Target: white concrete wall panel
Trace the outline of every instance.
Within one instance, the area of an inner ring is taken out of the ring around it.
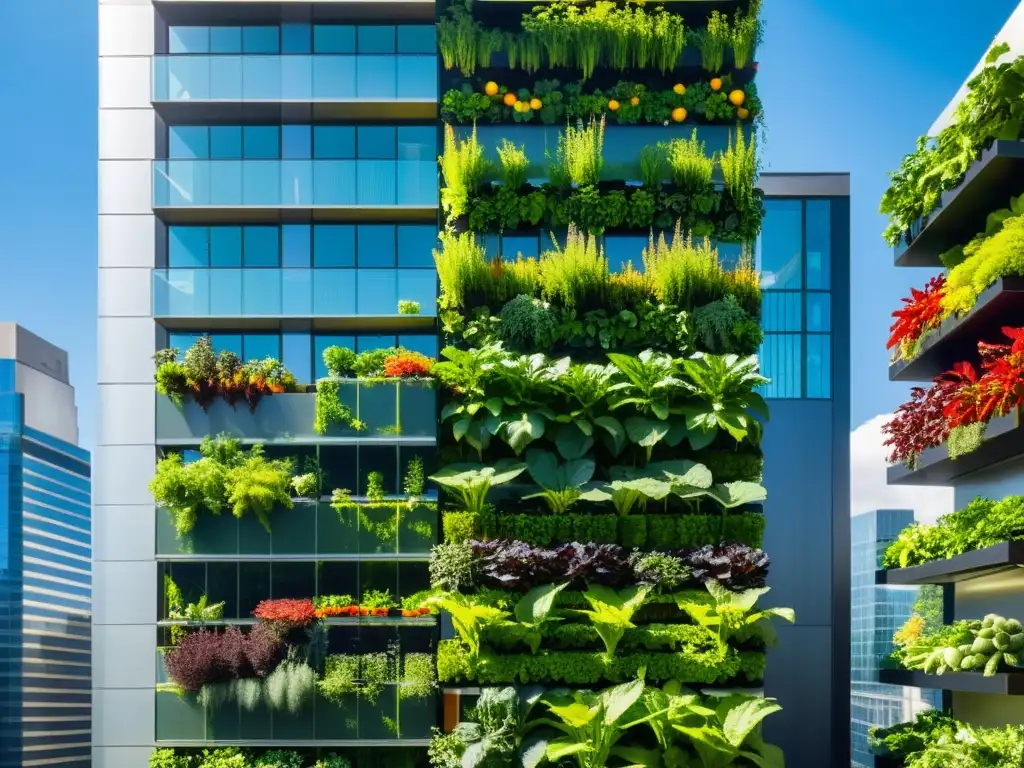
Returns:
[[[121,625],[153,625],[157,617],[157,565],[155,561],[118,561],[114,562],[98,562],[94,564],[93,585],[93,617],[94,625],[112,624]],[[149,652],[155,654],[155,637],[151,634]],[[98,679],[93,685],[101,686]],[[155,686],[155,677],[150,682]],[[152,686],[148,693],[154,693]]]
[[[153,446],[155,438],[155,386],[151,384],[101,384],[99,388],[98,408],[99,418],[98,444],[104,446]]]
[[[98,279],[98,309],[99,317],[140,317],[151,318],[151,298],[152,270],[145,268],[100,268]]]
[[[122,688],[145,689],[152,694],[156,677],[157,656],[154,647],[154,629],[147,625],[95,625],[93,631],[93,642],[94,646],[93,663],[94,689]]]
[[[154,474],[156,449],[139,446],[101,446],[93,452],[93,506],[112,505],[153,505],[153,499],[147,488]],[[138,541],[136,545],[140,552],[146,551],[151,558],[156,547],[154,541]]]
[[[93,556],[96,561],[152,561],[155,546],[146,546],[155,540],[155,506],[151,503],[147,505],[93,505]],[[151,644],[154,639],[153,628],[149,627],[149,639]],[[94,639],[94,648],[99,649]]]
[[[152,356],[155,350],[156,329],[151,318],[100,317],[98,321],[98,380],[100,384],[121,383],[149,384],[153,382],[154,370]]]
[[[152,686],[149,690],[135,689],[93,689],[93,747],[113,746],[134,747],[146,746],[147,754],[152,750],[155,715],[155,695]],[[129,768],[125,763],[107,763],[120,768]]]
[[[101,269],[107,267],[155,267],[155,256],[156,220],[153,214],[149,213],[138,215],[100,215],[98,227],[99,249],[99,265]]]
[[[135,4],[123,3],[101,3],[99,7],[98,24],[98,51],[100,57],[153,56],[155,50],[154,15],[150,2]]]
[[[152,213],[152,163],[148,160],[100,160],[98,169],[99,187],[99,202],[98,206],[100,214],[145,214]]]
[[[152,160],[155,156],[156,135],[155,130],[155,112],[151,109],[101,109],[99,113],[98,136],[99,160]]]
[[[151,108],[151,59],[145,55],[133,57],[100,57],[99,62],[98,84],[99,88],[99,105],[100,109],[111,108]]]

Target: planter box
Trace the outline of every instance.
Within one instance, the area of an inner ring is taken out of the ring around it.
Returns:
[[[435,696],[431,695],[424,698],[399,700],[399,736],[403,739],[421,739],[430,738],[431,728],[437,726],[437,700]]]
[[[343,379],[338,397],[351,411],[353,417],[366,423],[366,429],[358,432],[347,425],[331,425],[326,435],[318,435],[314,430],[316,393],[277,394],[263,397],[252,412],[243,401],[232,406],[218,398],[205,410],[187,399],[180,407],[163,395],[156,395],[156,444],[170,446],[199,444],[204,436],[228,433],[247,443],[310,444],[338,442],[403,442],[400,438],[435,439],[437,430],[436,391],[431,382],[411,381],[368,382]]]
[[[389,503],[380,507],[363,506],[336,510],[326,501],[296,500],[293,509],[279,508],[271,515],[271,533],[267,532],[253,515],[238,520],[228,510],[219,515],[200,514],[192,533],[184,539],[177,538],[170,512],[156,507],[156,557],[228,557],[304,555],[327,557],[396,554],[428,554],[437,537],[438,513],[435,505],[419,504],[410,509],[404,502]]]
[[[375,702],[371,702],[364,697],[358,697],[357,703],[358,721],[358,739],[379,740],[395,739],[399,737],[398,726],[397,686],[390,684],[385,686],[376,698]]]

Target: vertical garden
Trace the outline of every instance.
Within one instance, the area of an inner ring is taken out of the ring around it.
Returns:
[[[519,4],[479,2],[438,7],[438,40],[443,66],[442,232],[436,254],[443,347],[433,371],[440,403],[438,470],[430,476],[440,491],[443,539],[430,555],[431,605],[450,619],[451,630],[437,648],[437,677],[444,690],[444,728],[436,731],[428,753],[435,768],[511,765],[782,766],[783,754],[761,737],[761,722],[780,708],[760,690],[774,620],[793,620],[792,610],[761,607],[770,557],[760,549],[764,530],[761,437],[768,416],[755,354],[761,342],[759,278],[751,256],[763,214],[756,132],[762,112],[754,84],[759,3],[592,3],[550,2],[524,12]]]

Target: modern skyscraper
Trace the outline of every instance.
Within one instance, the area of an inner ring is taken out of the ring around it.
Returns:
[[[174,694],[153,690],[166,679],[155,646],[166,643],[164,575],[224,603],[225,619],[243,623],[263,597],[307,597],[345,568],[405,582],[425,581],[424,552],[361,554],[324,535],[336,514],[325,501],[311,503],[266,534],[224,514],[216,546],[185,551],[148,488],[157,458],[165,451],[194,451],[202,438],[227,429],[249,444],[263,441],[271,454],[308,450],[361,495],[367,470],[381,471],[393,492],[410,457],[435,454],[434,405],[402,392],[402,433],[383,421],[377,434],[316,435],[314,393],[266,397],[251,415],[243,405],[179,406],[154,392],[154,352],[187,348],[208,333],[216,351],[231,351],[243,361],[277,358],[306,386],[328,374],[322,351],[335,345],[361,351],[397,345],[432,355],[437,354],[436,279],[431,253],[437,238],[440,131],[434,2],[277,2],[100,0],[99,323],[100,438],[97,450],[96,667],[93,759],[95,768],[144,767],[155,746],[191,747],[227,743],[280,747],[425,746],[423,735],[362,732],[362,723],[317,711],[305,720],[185,707]],[[765,174],[760,183],[768,198],[758,261],[765,274],[763,366],[773,413],[764,438],[771,602],[796,608],[797,625],[780,627],[781,646],[773,652],[764,684],[785,708],[768,729],[796,766],[847,756],[848,684],[849,176],[842,174],[807,175]],[[480,125],[480,140],[491,154],[506,136],[537,158],[556,145],[557,126]],[[641,135],[655,141],[680,133],[679,126],[609,126],[604,148],[609,163],[635,158]],[[647,233],[605,237],[608,260],[638,262]],[[536,231],[502,234],[504,252],[536,256],[547,236]],[[723,149],[731,125],[707,126],[709,148]],[[399,314],[398,301],[418,302],[421,314]],[[368,406],[376,392],[364,387],[352,404]],[[382,649],[388,638],[376,628],[367,641]],[[403,642],[429,644],[425,634]]]
[[[915,520],[912,510],[877,510],[854,516],[851,520],[851,763],[854,768],[874,768],[874,758],[868,747],[868,731],[873,726],[886,727],[912,719],[921,710],[941,706],[941,692],[878,683],[878,671],[883,660],[892,651],[892,637],[911,615],[922,590],[916,587],[891,587],[876,585],[876,574],[886,549],[902,530]],[[925,587],[936,591],[940,587]]]
[[[74,390],[68,380],[68,354],[14,323],[0,323],[0,768],[40,765],[89,766],[90,762],[91,686],[91,489],[89,453],[78,447],[77,413]]]

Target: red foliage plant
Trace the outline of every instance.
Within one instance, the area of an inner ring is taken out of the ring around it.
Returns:
[[[948,437],[950,426],[944,415],[945,406],[956,396],[960,383],[944,373],[936,378],[930,388],[914,387],[911,392],[911,400],[899,406],[893,418],[882,427],[882,434],[888,436],[883,445],[892,449],[888,460],[892,463],[903,463],[911,460],[928,448],[942,444]]]
[[[942,302],[945,288],[945,276],[941,274],[929,280],[923,291],[911,288],[911,297],[902,299],[904,306],[891,314],[895,321],[890,328],[890,336],[885,348],[890,349],[906,341],[913,341],[919,338],[927,331],[937,327],[941,321]]]
[[[204,685],[236,679],[265,676],[277,666],[283,658],[284,647],[280,639],[268,627],[257,625],[247,635],[234,626],[220,634],[204,629],[186,635],[173,647],[167,650],[164,656],[164,663],[169,679],[187,691],[198,692]]]
[[[402,351],[385,359],[383,367],[385,377],[392,378],[417,377],[428,376],[435,362],[433,359],[416,352]]]
[[[1012,344],[991,344],[980,342],[978,346],[982,372],[980,376],[969,363],[958,363],[951,375],[959,380],[961,385],[957,394],[946,407],[944,413],[952,427],[987,421],[996,416],[1005,415],[1024,402],[1024,328],[1003,327],[1002,331]]]
[[[282,623],[295,626],[307,626],[317,618],[315,609],[311,599],[277,599],[261,601],[252,613],[256,618],[269,622]]]

